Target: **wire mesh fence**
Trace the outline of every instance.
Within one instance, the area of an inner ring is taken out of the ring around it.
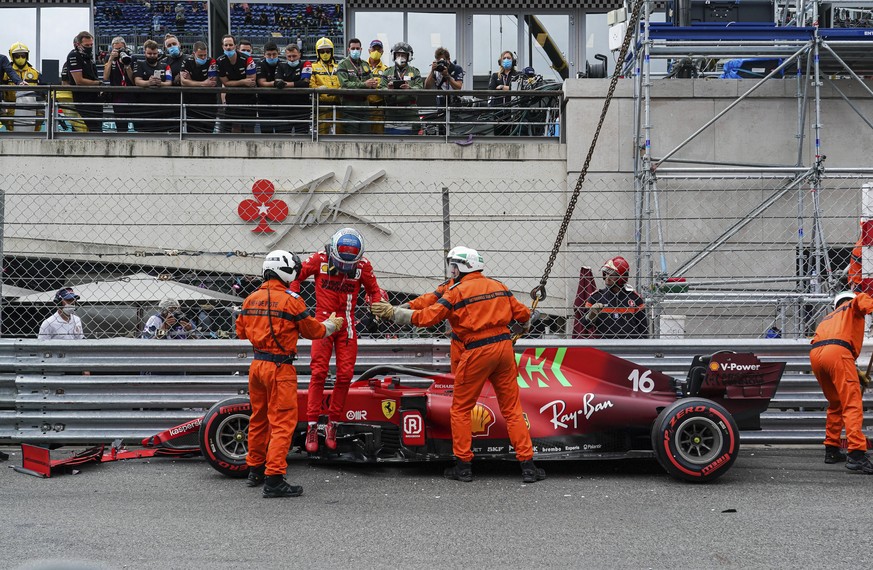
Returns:
[[[129,172],[118,158],[118,175],[38,173],[5,177],[3,203],[2,336],[32,338],[59,307],[54,298],[60,287],[72,287],[78,296],[85,338],[139,337],[162,299],[173,298],[194,328],[183,335],[189,338],[233,338],[234,308],[259,285],[263,253],[280,247],[306,256],[325,247],[335,230],[351,226],[360,230],[380,284],[395,305],[430,290],[446,279],[445,251],[456,244],[474,247],[485,256],[487,274],[504,282],[525,304],[541,277],[569,198],[573,181],[538,179],[467,181],[451,177],[451,163],[429,164],[417,183],[391,178],[376,167],[354,175],[308,176],[304,171],[283,180],[221,175],[216,162],[192,160],[187,174],[156,160],[154,177],[145,181]],[[774,337],[799,338],[810,334],[833,293],[846,287],[844,271],[858,235],[863,177],[825,176],[821,181],[792,175],[662,176],[651,185],[635,187],[632,175],[592,175],[586,185],[547,285],[547,298],[539,305],[544,317],[530,334],[551,338],[587,337],[593,333],[587,318],[590,293],[605,287],[600,270],[605,261],[620,254],[630,263],[629,285],[640,295],[648,338]],[[391,326],[370,319],[363,290],[356,311],[360,335],[379,338],[445,335],[443,328],[424,330]],[[302,289],[308,305],[315,305],[311,280]]]

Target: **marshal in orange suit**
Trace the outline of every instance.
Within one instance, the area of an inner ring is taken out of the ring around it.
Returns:
[[[864,380],[856,366],[856,360],[862,347],[866,315],[873,312],[873,298],[864,293],[856,294],[846,290],[835,297],[832,312],[825,316],[817,328],[812,343],[810,358],[812,369],[829,403],[827,411],[825,446],[825,463],[836,463],[845,460],[847,469],[873,474],[873,464],[866,455],[867,441],[862,431],[863,415],[862,390],[859,382]],[[840,434],[845,427],[848,444],[848,457],[844,458],[839,452]]]
[[[484,261],[477,251],[464,247],[456,247],[448,260],[454,282],[434,304],[419,310],[411,310],[392,306],[386,303],[374,303],[371,308],[374,316],[391,319],[400,324],[411,324],[421,327],[429,327],[447,319],[463,347],[455,371],[455,381],[450,415],[453,441],[453,452],[457,460],[454,466],[446,470],[445,477],[466,482],[472,481],[472,411],[486,381],[490,381],[495,391],[511,442],[521,463],[523,482],[532,483],[545,478],[545,472],[534,465],[531,438],[523,417],[519,394],[515,356],[508,326],[513,321],[528,323],[531,317],[529,309],[517,301],[509,290],[501,283],[483,275]]]

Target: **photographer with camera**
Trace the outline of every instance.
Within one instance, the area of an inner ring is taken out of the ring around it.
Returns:
[[[191,338],[195,328],[191,320],[180,311],[180,304],[178,300],[171,298],[165,298],[159,302],[160,312],[149,318],[141,334],[141,338],[148,339],[171,339],[178,340]]]
[[[133,59],[123,37],[114,37],[111,43],[111,50],[103,69],[103,78],[105,82],[114,87],[129,87],[134,85],[133,74]],[[134,98],[130,94],[118,92],[109,93],[109,102],[111,102],[116,125],[117,132],[126,132],[131,130],[129,118],[131,114],[129,104],[134,102]]]
[[[435,52],[435,59],[431,65],[431,70],[424,83],[425,89],[433,89],[450,91],[462,89],[465,73],[462,67],[451,61],[450,53],[445,47],[438,47]],[[444,100],[440,102],[443,98],[439,96],[437,104],[441,106],[445,104]]]

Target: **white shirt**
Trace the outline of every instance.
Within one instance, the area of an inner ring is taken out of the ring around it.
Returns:
[[[57,310],[48,318],[41,325],[38,336],[38,340],[79,340],[84,339],[84,333],[81,319],[75,315],[70,315],[69,321],[63,319]]]

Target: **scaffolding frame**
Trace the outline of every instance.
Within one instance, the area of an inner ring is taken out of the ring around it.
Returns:
[[[855,30],[820,28],[817,16],[806,26],[805,13],[819,14],[819,0],[814,0],[810,8],[799,0],[800,26],[733,25],[724,27],[702,26],[675,26],[650,22],[655,0],[639,0],[645,2],[633,56],[624,67],[634,78],[634,127],[635,266],[639,268],[636,288],[651,292],[650,302],[653,328],[657,337],[663,307],[707,298],[685,293],[672,294],[666,285],[669,278],[681,278],[782,198],[794,191],[797,197],[797,273],[795,291],[774,292],[778,312],[773,322],[783,321],[788,305],[795,305],[793,329],[799,333],[805,330],[820,311],[800,310],[800,304],[818,304],[820,310],[837,291],[840,279],[832,273],[826,236],[823,230],[820,197],[826,157],[822,152],[821,87],[826,80],[846,104],[872,130],[873,122],[824,73],[837,73],[850,76],[873,98],[873,92],[846,60],[849,56],[865,70],[873,68],[873,36],[862,40]],[[655,127],[652,109],[652,59],[718,58],[726,59],[739,57],[783,58],[782,62],[673,148],[656,157],[652,145],[652,132]],[[725,164],[707,160],[693,161],[679,159],[676,155],[765,84],[793,66],[797,106],[797,159],[795,164]],[[710,179],[764,178],[785,179],[778,188],[718,236],[671,270],[667,264],[663,223],[660,214],[658,180],[700,177],[703,173]],[[812,107],[813,154],[805,161],[807,108]],[[873,167],[828,169],[828,176],[873,174]],[[811,219],[806,213],[804,188],[811,192]],[[731,296],[723,293],[711,301],[721,304]],[[851,1],[837,0],[834,5],[853,5]],[[804,236],[803,227],[811,227],[810,236]],[[811,253],[809,259],[803,257],[807,247]]]

